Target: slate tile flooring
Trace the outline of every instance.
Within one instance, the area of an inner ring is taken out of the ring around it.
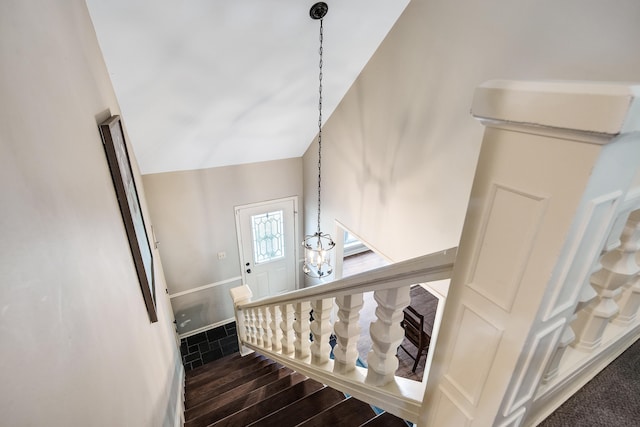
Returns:
[[[198,334],[181,339],[181,353],[184,367],[186,371],[193,369],[211,361],[216,360],[239,351],[237,337],[236,326],[235,322],[233,322]]]

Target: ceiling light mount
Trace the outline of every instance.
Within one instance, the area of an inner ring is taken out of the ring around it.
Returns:
[[[324,18],[324,17],[328,11],[328,5],[324,2],[318,2],[313,5],[310,10],[310,17],[317,20],[320,19]]]

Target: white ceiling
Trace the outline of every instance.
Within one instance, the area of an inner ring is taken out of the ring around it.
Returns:
[[[143,174],[214,167],[302,156],[317,132],[319,22],[309,18],[309,10],[314,1],[288,0],[87,0],[89,9],[136,156]],[[325,122],[371,56],[407,5],[409,0],[341,0],[328,3],[330,9],[324,20],[323,115]]]

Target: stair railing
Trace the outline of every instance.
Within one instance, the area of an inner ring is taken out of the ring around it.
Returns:
[[[404,308],[410,304],[410,285],[451,278],[457,247],[386,266],[325,284],[251,302],[251,289],[246,285],[232,289],[239,342],[242,354],[256,351],[311,378],[321,382],[409,421],[417,422],[424,394],[426,383],[394,376],[398,366],[397,351],[405,333],[400,324]],[[357,366],[358,356],[357,346],[361,331],[358,323],[364,292],[373,292],[377,306],[375,310],[376,320],[370,324],[371,350],[367,357],[367,367]],[[330,346],[330,338],[335,335],[335,347]],[[338,314],[333,316],[335,306]]]

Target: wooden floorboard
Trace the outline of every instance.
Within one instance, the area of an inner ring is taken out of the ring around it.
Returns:
[[[280,369],[250,380],[233,389],[221,394],[215,394],[209,399],[185,411],[185,418],[188,422],[204,415],[209,414],[216,410],[220,413],[225,413],[220,418],[227,416],[241,409],[246,406],[246,402],[251,402],[256,403],[264,393],[265,397],[277,393],[285,388],[305,379],[303,375],[295,373],[290,369],[284,367]],[[219,408],[227,407],[223,410]]]
[[[254,422],[268,415],[274,410],[278,408],[284,407],[324,387],[321,383],[310,379],[307,379],[299,383],[268,398],[220,420],[211,425],[217,427],[245,427]]]
[[[270,426],[287,427],[293,427],[306,420],[310,415],[315,414],[333,406],[345,399],[345,395],[337,390],[328,387],[324,387],[289,405],[251,424],[250,427],[266,427]]]
[[[298,425],[298,427],[315,427],[338,426],[358,426],[377,416],[372,408],[369,404],[351,397],[346,399],[314,416],[308,420]]]
[[[189,409],[209,399],[213,396],[224,393],[248,381],[257,376],[261,376],[281,368],[281,366],[272,361],[266,361],[268,365],[262,366],[251,372],[247,372],[242,376],[236,377],[233,372],[230,372],[228,376],[233,377],[232,381],[225,382],[222,384],[214,383],[210,386],[204,385],[196,390],[188,390],[185,394],[185,408]]]
[[[185,378],[187,382],[199,376],[208,372],[212,369],[216,369],[221,366],[228,363],[233,363],[236,361],[241,359],[240,353],[238,352],[232,354],[216,360],[216,365],[210,363],[200,366],[191,370],[186,371]]]
[[[196,388],[201,384],[217,380],[226,376],[230,372],[245,369],[267,359],[265,357],[256,353],[252,353],[252,355],[226,363],[218,363],[220,362],[206,364],[202,367],[211,366],[208,370],[195,377],[191,378],[186,381],[186,385],[192,388]]]

